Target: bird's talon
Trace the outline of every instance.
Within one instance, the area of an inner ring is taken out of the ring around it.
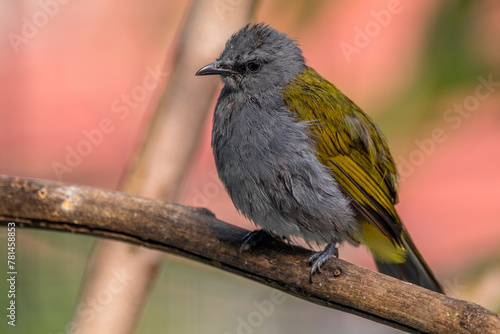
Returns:
[[[329,259],[334,255],[338,258],[338,250],[333,243],[329,243],[323,251],[313,254],[309,259],[309,264],[312,264],[312,268],[310,274],[309,282],[312,283],[312,276],[316,273],[320,274],[321,273],[321,269],[320,267]]]
[[[245,251],[249,250],[265,238],[269,236],[269,234],[263,230],[257,230],[250,232],[243,237],[242,241],[243,241],[239,249],[238,254],[238,258],[240,258],[242,253]]]

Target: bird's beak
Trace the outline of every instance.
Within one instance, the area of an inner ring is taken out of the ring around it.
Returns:
[[[209,75],[216,75],[231,74],[235,72],[229,68],[225,68],[220,62],[216,61],[214,62],[209,64],[205,66],[198,70],[195,74],[196,76]]]

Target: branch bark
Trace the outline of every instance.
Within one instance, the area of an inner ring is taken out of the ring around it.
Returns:
[[[90,188],[45,181],[0,176],[0,226],[14,221],[21,227],[45,229],[84,234],[124,241],[130,243],[179,255],[234,273],[314,303],[353,314],[406,331],[420,333],[500,333],[500,316],[474,303],[451,298],[422,288],[357,266],[338,259],[332,259],[324,265],[322,274],[315,276],[313,284],[308,283],[307,257],[311,251],[298,247],[292,247],[275,240],[264,240],[257,249],[244,253],[240,259],[237,255],[241,239],[248,231],[220,221],[209,211],[202,208],[186,207],[181,205]]]

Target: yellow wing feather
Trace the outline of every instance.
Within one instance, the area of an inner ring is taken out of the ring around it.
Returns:
[[[399,246],[402,229],[401,221],[394,207],[397,202],[396,184],[397,180],[397,172],[395,164],[382,133],[366,114],[332,84],[311,68],[306,67],[304,73],[285,87],[283,91],[284,105],[297,116],[297,121],[309,122],[312,137],[317,144],[318,156],[319,161],[330,168],[333,176],[351,199],[354,206],[370,224],[363,223],[360,240],[375,253],[391,262],[401,262],[401,253],[405,251]],[[392,252],[392,259],[387,254]],[[393,250],[388,252],[387,247]]]

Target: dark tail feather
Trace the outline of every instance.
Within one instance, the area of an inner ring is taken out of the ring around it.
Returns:
[[[400,241],[402,245],[407,251],[407,255],[406,262],[402,263],[384,263],[375,261],[378,269],[382,273],[409,282],[413,283],[433,291],[444,294],[444,291],[442,287],[435,277],[433,273],[413,243],[407,231],[403,230]]]

